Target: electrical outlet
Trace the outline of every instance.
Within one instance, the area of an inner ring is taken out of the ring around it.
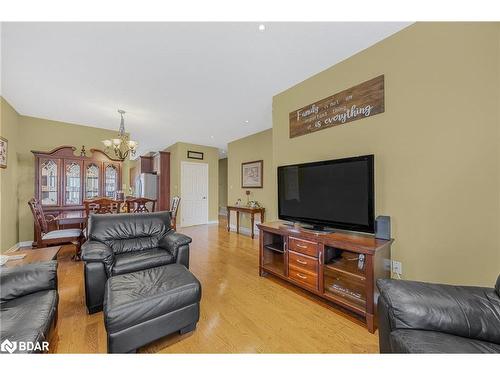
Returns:
[[[402,263],[398,261],[392,260],[392,272],[397,274],[402,275]]]

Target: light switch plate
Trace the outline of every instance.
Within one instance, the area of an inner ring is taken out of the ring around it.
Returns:
[[[402,263],[398,261],[392,260],[392,272],[397,274],[402,275]]]

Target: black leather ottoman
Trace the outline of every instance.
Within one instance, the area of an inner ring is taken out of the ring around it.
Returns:
[[[140,347],[162,337],[177,331],[183,334],[194,330],[199,319],[199,307],[201,296],[201,284],[187,268],[179,264],[172,264],[163,266],[111,277],[107,280],[104,301],[104,320],[107,333],[108,353],[119,353],[134,352]]]

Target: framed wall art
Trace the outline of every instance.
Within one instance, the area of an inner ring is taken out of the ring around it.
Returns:
[[[8,142],[6,138],[0,137],[0,168],[7,168],[8,144]]]
[[[187,151],[187,158],[191,159],[202,160],[204,159],[204,154],[203,152],[191,151]]]
[[[258,160],[260,161],[255,161],[242,163],[242,169],[241,173],[242,183],[242,188],[263,188],[263,160]]]

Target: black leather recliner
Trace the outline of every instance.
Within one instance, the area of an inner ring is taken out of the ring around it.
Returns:
[[[57,284],[57,261],[50,261],[9,268],[0,268],[0,341],[2,345],[2,352],[25,353],[33,353],[46,351],[49,349],[43,344],[48,342],[57,320],[58,297]],[[7,340],[11,341],[11,345],[7,345]]]
[[[90,216],[89,221],[88,241],[82,246],[82,258],[85,263],[84,272],[86,305],[90,314],[102,310],[106,282],[109,277],[174,263],[179,263],[189,269],[189,245],[191,238],[176,232],[170,227],[170,212],[166,212],[122,214],[98,214]]]
[[[495,288],[445,285],[401,280],[376,280],[380,295],[378,302],[379,324],[379,340],[381,353],[500,353],[500,275],[497,280]]]

